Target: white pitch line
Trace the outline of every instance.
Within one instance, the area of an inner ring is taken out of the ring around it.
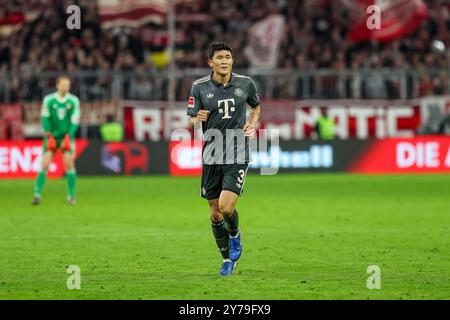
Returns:
[[[44,239],[64,239],[85,238],[108,238],[115,237],[113,238],[128,237],[153,237],[172,236],[179,235],[194,236],[198,236],[203,234],[199,232],[178,232],[176,233],[156,233],[134,234],[89,234],[67,235],[41,236],[18,236],[4,237],[0,237],[0,240],[21,240]]]

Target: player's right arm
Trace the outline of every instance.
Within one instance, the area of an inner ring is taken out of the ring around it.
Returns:
[[[196,85],[193,85],[190,93],[187,110],[187,115],[191,116],[190,117],[190,125],[196,129],[196,124],[200,123],[198,122],[206,121],[209,114],[209,111],[203,109],[198,88]]]
[[[50,107],[49,103],[50,99],[49,96],[46,96],[43,101],[41,109],[41,123],[43,127],[44,133],[44,146],[48,152],[49,151],[54,152],[56,149],[56,142],[54,138],[51,130],[50,115]]]
[[[50,111],[49,113],[50,108],[49,104],[50,98],[49,96],[45,96],[43,101],[41,109],[41,123],[43,127],[45,137],[46,136],[50,136],[52,133],[51,134],[50,115]]]

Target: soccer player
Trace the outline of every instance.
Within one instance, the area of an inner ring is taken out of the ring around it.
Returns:
[[[44,97],[41,112],[41,122],[44,130],[43,147],[43,157],[40,171],[37,176],[32,204],[37,205],[41,203],[41,193],[46,180],[47,172],[52,159],[58,149],[62,150],[68,187],[68,194],[67,201],[69,205],[75,205],[75,199],[76,174],[75,167],[75,134],[79,124],[80,116],[79,98],[69,92],[70,88],[71,82],[68,76],[63,75],[58,77],[56,81],[56,87],[57,91]]]
[[[191,89],[187,110],[192,126],[197,127],[201,123],[203,131],[204,144],[202,154],[203,169],[201,183],[201,196],[208,201],[211,215],[212,231],[223,260],[219,274],[223,276],[231,275],[242,252],[242,248],[239,225],[239,217],[236,207],[237,201],[243,190],[247,172],[249,159],[249,139],[254,137],[256,127],[260,114],[260,103],[255,84],[250,77],[236,74],[232,72],[233,60],[233,53],[229,45],[223,42],[215,42],[210,45],[208,52],[208,64],[212,69],[210,74],[194,82]],[[247,103],[250,107],[249,117],[246,122]]]

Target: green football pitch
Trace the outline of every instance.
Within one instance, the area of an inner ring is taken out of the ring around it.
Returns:
[[[218,276],[221,259],[212,236],[207,203],[199,197],[199,178],[149,177],[82,177],[78,180],[77,206],[71,207],[65,204],[66,184],[64,179],[48,180],[44,192],[42,205],[33,208],[30,204],[33,186],[33,180],[0,180],[0,299],[450,299],[450,175],[407,175],[391,176],[331,174],[269,176],[249,175],[244,193],[238,204],[244,252],[232,277],[222,278]],[[81,289],[69,290],[67,268],[72,265],[80,266]],[[376,277],[367,271],[372,264],[380,268],[380,289],[368,289],[368,278]]]

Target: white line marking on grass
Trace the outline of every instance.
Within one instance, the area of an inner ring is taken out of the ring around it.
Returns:
[[[42,236],[36,235],[38,236],[29,235],[31,236],[18,236],[4,237],[0,237],[0,240],[21,240],[44,239],[64,239],[85,238],[116,238],[129,237],[133,238],[137,237],[141,238],[142,237],[153,237],[174,236],[178,235],[191,236],[197,236],[204,234],[206,233],[196,232],[179,232],[175,233],[165,232],[163,233],[156,233],[134,234],[89,234],[67,235],[62,235]]]

